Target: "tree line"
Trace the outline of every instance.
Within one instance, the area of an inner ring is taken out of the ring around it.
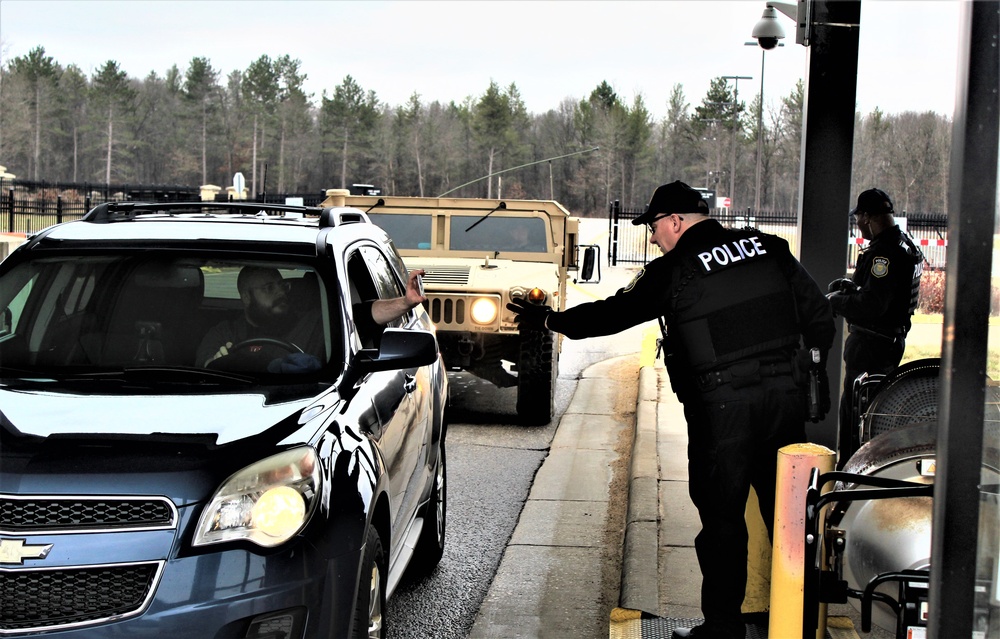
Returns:
[[[577,215],[605,215],[610,201],[619,199],[626,206],[642,206],[658,184],[676,179],[732,197],[735,208],[753,208],[757,194],[757,147],[761,149],[759,199],[762,211],[796,210],[805,90],[803,82],[773,104],[742,101],[724,77],[713,79],[703,99],[692,108],[681,84],[674,84],[662,119],[653,118],[640,93],[628,102],[603,80],[584,99],[566,99],[543,114],[528,113],[515,83],[503,86],[491,80],[483,94],[449,102],[424,102],[416,91],[403,105],[388,105],[350,76],[315,99],[302,88],[307,77],[300,59],[263,56],[225,76],[205,57],[193,57],[183,71],[175,64],[162,76],[153,71],[144,78],[131,78],[111,59],[88,76],[75,64],[62,65],[38,46],[0,66],[0,162],[20,179],[55,182],[229,185],[235,172],[243,172],[251,193],[310,193],[361,182],[378,185],[389,195],[557,199]],[[891,194],[900,212],[945,212],[951,121],[934,112],[856,114],[853,192],[877,185]]]

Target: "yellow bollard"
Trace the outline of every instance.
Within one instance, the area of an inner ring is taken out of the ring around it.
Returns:
[[[743,614],[765,614],[769,609],[771,566],[771,545],[764,522],[760,514],[758,498],[755,489],[751,488],[745,512],[748,535],[747,581],[742,610]]]
[[[812,468],[819,468],[820,474],[834,470],[835,452],[825,447],[816,444],[805,443],[786,446],[778,450],[775,514],[770,597],[769,637],[802,637],[805,545],[804,539],[805,521],[805,500]],[[820,610],[817,638],[825,637],[825,620],[826,612],[824,603]]]

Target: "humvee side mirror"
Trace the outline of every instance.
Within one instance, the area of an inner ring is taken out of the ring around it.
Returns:
[[[579,245],[578,250],[583,248],[583,254],[582,265],[580,268],[578,278],[576,278],[575,283],[598,283],[600,279],[599,246],[595,245]],[[597,272],[597,276],[594,280],[594,272],[596,266]]]

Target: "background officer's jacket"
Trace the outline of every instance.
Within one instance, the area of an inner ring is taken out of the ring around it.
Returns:
[[[844,317],[849,322],[891,336],[905,335],[911,326],[910,317],[917,305],[920,279],[923,265],[923,255],[908,236],[902,233],[897,224],[879,233],[861,253],[852,279],[861,289],[855,293],[839,293],[831,296],[830,300],[835,313]]]
[[[681,372],[692,373],[710,371],[759,354],[789,351],[799,345],[800,334],[807,348],[816,346],[825,354],[831,345],[835,332],[830,305],[816,284],[790,252],[786,240],[757,230],[728,230],[710,218],[687,228],[672,251],[650,262],[626,287],[607,299],[583,304],[549,316],[548,327],[573,339],[613,334],[656,317],[665,317],[672,343],[667,352],[677,355],[670,378]]]

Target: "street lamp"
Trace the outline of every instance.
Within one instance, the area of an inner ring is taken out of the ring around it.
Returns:
[[[731,205],[735,209],[735,202],[736,148],[736,141],[738,120],[737,116],[738,98],[738,81],[742,79],[749,80],[753,78],[750,76],[722,76],[723,79],[730,80],[734,80],[733,115],[733,130],[731,150],[730,190],[729,194]]]
[[[764,96],[764,72],[765,54],[768,49],[761,44],[761,72],[760,76],[761,80],[758,104],[758,108],[756,164],[755,189],[755,204],[754,209],[756,213],[760,211],[761,174],[762,170],[762,140],[763,136],[762,121],[762,112]],[[757,42],[745,42],[745,46],[757,46],[759,41]],[[784,43],[776,42],[775,46],[782,47]],[[781,38],[785,36],[781,35],[776,38]],[[753,33],[757,33],[756,27]],[[777,25],[779,30],[781,25]]]

